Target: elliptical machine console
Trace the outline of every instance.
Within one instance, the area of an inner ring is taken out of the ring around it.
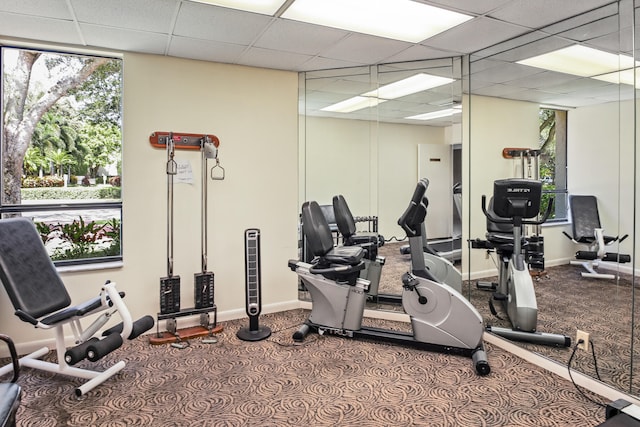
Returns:
[[[487,241],[474,241],[474,248],[495,249],[499,260],[499,279],[493,299],[502,303],[512,325],[512,329],[487,326],[488,331],[512,340],[533,342],[539,344],[570,347],[571,339],[565,335],[537,332],[537,318],[538,310],[533,281],[529,272],[524,249],[525,240],[522,234],[522,225],[540,225],[548,219],[553,207],[553,199],[551,199],[543,216],[536,220],[540,210],[542,189],[542,181],[514,178],[494,181],[494,193],[488,209],[486,205],[486,196],[482,195],[482,210],[487,218]],[[491,307],[495,315],[495,310]]]
[[[361,326],[370,282],[358,276],[364,265],[364,249],[358,246],[334,247],[331,232],[319,206],[314,200],[302,205],[302,219],[305,235],[315,258],[309,263],[293,260],[289,260],[289,267],[296,272],[310,294],[312,301],[312,310],[307,320],[293,335],[293,340],[301,342],[311,330],[320,334],[329,333],[354,338],[388,342],[436,351],[471,357],[478,375],[488,375],[490,369],[482,341],[484,330],[482,317],[466,298],[450,287],[438,282],[434,277],[418,277],[409,272],[403,274],[402,304],[411,321],[411,333]],[[410,221],[415,228],[423,221],[427,210],[422,203],[425,186],[419,183],[407,209],[398,222]]]

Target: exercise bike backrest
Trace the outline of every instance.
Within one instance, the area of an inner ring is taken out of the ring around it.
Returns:
[[[398,220],[398,225],[404,230],[408,237],[422,236],[422,228],[421,226],[425,219],[426,215],[426,207],[425,202],[427,203],[425,196],[429,183],[428,179],[424,178],[417,182],[417,184],[412,197],[407,208]]]
[[[364,269],[364,250],[358,246],[334,247],[333,237],[326,219],[318,203],[313,201],[302,204],[302,224],[307,243],[314,257],[312,267],[308,270],[313,274],[321,274],[333,279],[343,277],[350,282],[354,281],[359,271]]]

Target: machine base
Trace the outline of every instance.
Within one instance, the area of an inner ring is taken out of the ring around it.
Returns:
[[[216,334],[222,332],[224,326],[218,325],[210,330],[202,326],[197,326],[179,329],[173,334],[167,331],[151,335],[148,342],[152,345],[158,345],[169,344],[181,341],[185,341],[194,338],[207,336],[210,334]]]
[[[486,331],[513,341],[528,342],[535,344],[545,345],[557,347],[571,347],[571,338],[565,335],[539,332],[527,332],[504,328],[488,326],[486,327]]]
[[[472,358],[477,373],[482,376],[486,375],[490,373],[490,369],[482,343],[476,348],[463,348],[424,342],[416,340],[411,333],[371,327],[364,327],[356,331],[342,330],[335,330],[307,321],[294,333],[293,337],[294,341],[301,342],[310,331],[313,330],[320,334],[328,333],[353,338],[408,346],[419,349],[429,351],[463,356]]]

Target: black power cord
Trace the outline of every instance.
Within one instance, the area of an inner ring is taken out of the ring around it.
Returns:
[[[567,365],[569,376],[572,382],[575,387],[585,399],[601,407],[606,408],[606,404],[604,404],[593,399],[586,395],[582,389],[577,385],[572,376],[571,368],[571,364],[578,348],[580,344],[584,344],[584,340],[581,339],[574,345],[572,353],[570,357]],[[598,369],[597,363],[597,359],[595,353],[595,349],[593,343],[593,339],[590,342],[592,353],[597,379],[601,381],[600,375]]]

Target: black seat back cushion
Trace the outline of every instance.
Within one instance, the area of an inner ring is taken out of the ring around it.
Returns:
[[[593,241],[594,235],[594,230],[601,227],[598,209],[597,200],[595,196],[587,195],[571,195],[569,199],[572,221],[574,241],[585,242]]]
[[[66,307],[71,304],[71,299],[46,250],[38,232],[30,219],[17,217],[0,220],[0,278],[15,309],[20,309],[35,318],[39,318]]]
[[[336,223],[341,234],[342,234],[346,240],[356,233],[356,226],[355,221],[346,201],[342,195],[333,196],[333,207]]]
[[[313,201],[303,203],[302,210],[302,221],[304,233],[307,239],[307,243],[314,256],[324,256],[334,247],[332,235],[325,217],[317,202]]]

